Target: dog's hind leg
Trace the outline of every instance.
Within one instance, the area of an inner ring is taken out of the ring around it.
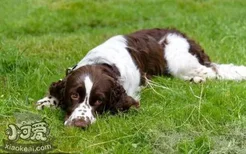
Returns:
[[[185,72],[178,74],[180,73],[174,74],[173,75],[175,76],[182,79],[196,83],[198,83],[205,82],[207,78],[208,79],[212,79],[217,78],[216,73],[213,69],[214,68],[204,66],[199,64],[197,67],[198,68],[191,68]]]
[[[205,82],[207,78],[216,78],[216,71],[211,67],[203,65],[199,62],[199,60],[196,55],[194,55],[189,52],[191,47],[190,43],[189,42],[185,37],[180,34],[176,33],[168,33],[162,41],[165,41],[166,43],[164,47],[164,58],[166,59],[169,73],[173,76],[175,77],[182,78],[180,79],[191,81],[196,83]]]

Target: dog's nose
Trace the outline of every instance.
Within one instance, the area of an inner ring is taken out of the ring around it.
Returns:
[[[64,125],[68,126],[72,126],[73,128],[73,126],[83,128],[87,128],[91,123],[91,122],[89,119],[85,120],[85,119],[80,117],[81,118],[77,118],[70,120],[71,119],[65,120],[65,121]]]
[[[76,127],[85,128],[89,126],[90,124],[90,122],[86,122],[85,120],[81,119],[76,119],[74,120],[72,125]]]

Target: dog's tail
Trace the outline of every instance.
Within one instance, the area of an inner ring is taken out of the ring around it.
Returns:
[[[217,78],[217,79],[224,80],[234,80],[238,81],[242,80],[246,80],[246,66],[237,66],[233,64],[222,64],[212,63],[212,66],[217,75],[216,74]]]

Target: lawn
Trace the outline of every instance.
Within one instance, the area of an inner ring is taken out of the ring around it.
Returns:
[[[46,94],[50,83],[64,77],[66,68],[75,64],[91,49],[113,35],[130,33],[139,29],[161,27],[175,27],[199,42],[214,62],[223,63],[233,63],[246,65],[246,0],[240,0],[119,0],[0,0],[0,147],[2,144],[2,140],[7,138],[5,133],[9,123],[16,123],[14,113],[33,113],[45,118],[50,130],[50,135],[54,140],[56,148],[53,152],[76,153],[116,153],[123,154],[130,153],[134,154],[151,153],[159,154],[164,153],[246,153],[246,82],[222,81],[211,81],[201,84],[194,84],[170,77],[158,77],[154,78],[155,85],[144,88],[141,95],[141,106],[139,110],[132,109],[127,113],[123,113],[116,115],[105,115],[97,117],[97,122],[85,130],[77,128],[65,127],[63,123],[64,113],[57,109],[46,109],[38,112],[35,108],[35,102]]]

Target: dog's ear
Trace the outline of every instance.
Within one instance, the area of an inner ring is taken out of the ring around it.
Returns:
[[[60,81],[54,82],[52,83],[49,88],[49,94],[54,97],[58,99],[59,103],[58,106],[62,106],[64,99],[65,83],[66,82],[62,80],[58,80]]]
[[[126,94],[125,90],[119,83],[115,83],[114,86],[111,91],[110,98],[110,111],[113,113],[117,113],[119,111],[128,111],[131,106],[135,106],[137,109],[139,106],[139,102],[135,100],[131,97]]]

